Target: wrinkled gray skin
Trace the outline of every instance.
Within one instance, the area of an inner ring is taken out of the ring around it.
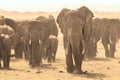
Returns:
[[[91,36],[91,29],[92,23],[93,13],[86,7],[84,6],[82,7],[77,10],[70,10],[66,8],[62,9],[62,10],[59,14],[57,19],[57,23],[58,23],[62,33],[63,33],[64,46],[66,54],[66,60],[67,68],[67,72],[71,73],[75,73],[79,74],[83,73],[81,68],[82,64],[84,50],[86,52],[88,52],[89,41]]]
[[[105,18],[99,19],[97,18],[95,19],[93,24],[95,25],[93,26],[97,28],[93,31],[97,30],[96,31],[94,34],[94,40],[93,41],[96,45],[96,50],[97,48],[97,43],[100,39],[101,37],[102,39],[102,43],[104,47],[105,51],[105,56],[107,57],[114,58],[115,57],[114,52],[115,54],[115,48],[117,40],[118,42],[119,34],[119,24],[120,24],[118,19],[109,19]],[[107,47],[110,46],[110,48]]]
[[[56,37],[52,35],[50,35],[46,45],[46,53],[45,58],[46,58],[48,62],[55,62],[55,59],[58,46],[58,41],[57,37]]]

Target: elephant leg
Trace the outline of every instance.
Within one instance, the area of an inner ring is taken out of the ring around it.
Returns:
[[[52,58],[53,62],[55,62],[57,50],[57,48],[58,44],[55,48],[51,48],[53,49],[52,52]]]
[[[41,65],[39,64],[42,64],[42,57],[40,53],[40,49],[39,51],[40,47],[38,46],[40,46],[38,42],[33,43],[31,44],[32,46],[32,67],[36,67]]]
[[[29,45],[29,65],[32,66],[32,45]]]
[[[51,48],[49,49],[47,54],[48,54],[47,58],[47,62],[51,62],[52,60],[51,61],[52,57],[52,53]]]
[[[25,60],[28,60],[29,58],[29,54],[28,56],[29,52],[29,48],[26,44],[24,47],[24,52]]]
[[[83,57],[82,52],[82,46],[81,46],[77,44],[73,44],[72,47],[72,51],[75,64],[74,71],[73,73],[77,74],[81,74],[82,72],[81,68],[82,64]]]
[[[23,59],[23,53],[22,46],[20,44],[16,46],[15,51],[15,58],[21,59],[22,57]]]
[[[10,55],[9,51],[5,50],[3,54],[3,68],[8,69],[9,69],[10,56]]]
[[[102,39],[102,43],[104,47],[105,51],[105,55],[106,57],[110,57],[108,49],[108,42],[104,39]]]
[[[53,52],[52,54],[52,58],[53,62],[55,62],[56,56],[56,52]]]
[[[110,57],[113,58],[116,56],[114,55],[115,53],[115,45],[117,44],[110,44]]]
[[[72,56],[72,48],[70,44],[71,43],[68,43],[66,49],[66,58],[67,70],[68,73],[72,73],[74,70],[74,68]]]
[[[0,60],[0,70],[2,68],[1,61],[1,57]]]

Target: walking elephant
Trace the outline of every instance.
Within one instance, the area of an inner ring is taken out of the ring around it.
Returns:
[[[94,38],[93,42],[96,43],[100,40],[100,37],[102,39],[102,43],[105,50],[105,56],[108,57],[112,58],[116,56],[114,56],[116,43],[118,41],[119,37],[119,33],[118,28],[119,30],[119,24],[120,24],[118,19],[111,19],[103,18],[101,19],[97,18],[95,19],[93,24],[94,28],[93,31],[94,29],[94,35],[93,33]],[[110,44],[110,48],[108,47]],[[94,47],[93,49],[95,49]],[[97,47],[97,44],[96,45]]]
[[[45,21],[32,21],[28,23],[29,28],[28,29],[30,37],[29,43],[30,49],[30,53],[29,51],[30,55],[30,58],[29,61],[30,59],[29,64],[33,67],[40,66],[41,63],[42,65],[42,51],[45,46],[48,39],[51,31],[50,30],[49,24]]]
[[[0,68],[1,66],[1,60],[3,60],[3,68],[8,69],[9,69],[9,66],[11,53],[12,43],[13,45],[12,40],[13,42],[12,35],[14,34],[14,30],[13,30],[8,26],[0,26]]]
[[[59,14],[57,18],[57,23],[58,23],[62,33],[63,33],[64,46],[66,54],[66,60],[67,68],[67,72],[72,73],[80,74],[84,73],[81,68],[82,67],[83,53],[88,52],[88,50],[89,46],[90,46],[88,42],[91,42],[89,41],[91,37],[91,32],[92,22],[93,14],[87,7],[83,6],[82,7],[76,10],[72,10],[65,8],[63,8],[61,12]]]
[[[53,36],[55,35],[50,35],[46,45],[46,52],[45,59],[46,57],[48,62],[53,62],[51,61],[55,62],[55,59],[58,46],[58,41],[57,37]]]
[[[22,40],[20,35],[16,32],[19,32],[17,31],[18,27],[17,29],[18,25],[17,22],[9,18],[4,18],[6,17],[2,16],[0,18],[0,25],[6,25],[10,27],[15,31],[14,38],[14,44],[13,44],[15,51],[16,54],[15,55],[16,58],[23,58],[23,54],[22,56],[23,51],[21,50],[23,50],[22,47],[23,49],[22,45],[24,44],[20,43],[24,40]],[[15,40],[16,40],[16,41],[15,42]]]
[[[105,51],[105,56],[107,57],[114,58],[115,57],[114,52],[115,54],[115,48],[117,40],[118,42],[118,38],[119,36],[117,32],[118,32],[117,28],[118,30],[119,25],[118,21],[115,19],[108,19],[106,25],[104,25],[104,30],[102,31],[104,31],[102,35],[102,43],[104,47]],[[110,45],[110,48],[108,48],[108,45]],[[103,20],[102,19],[102,21],[103,21]]]

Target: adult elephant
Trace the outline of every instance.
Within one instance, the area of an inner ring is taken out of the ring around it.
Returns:
[[[12,29],[8,26],[0,26],[0,57],[1,59],[0,60],[3,59],[3,68],[8,69],[9,67],[10,59],[12,44],[13,44],[12,41],[13,41],[12,37],[14,34],[14,30]],[[1,60],[0,62],[0,67],[1,65]]]
[[[40,16],[35,19],[38,21],[45,21],[49,26],[50,32],[51,30],[50,35],[56,36],[54,37],[58,37],[58,29],[56,24],[55,19],[52,15],[49,15],[49,17]],[[48,55],[45,53],[49,52],[47,50],[49,49],[46,49],[50,46],[48,45],[52,43],[49,43],[48,42],[50,42],[49,39],[48,41],[47,44],[45,45],[43,51],[42,49],[43,58]]]
[[[22,50],[23,47],[22,46],[23,44],[22,43],[23,41],[20,36],[17,32],[19,31],[17,31],[18,27],[17,29],[18,25],[17,22],[9,18],[4,18],[6,17],[2,16],[0,18],[0,25],[6,25],[10,27],[15,31],[14,38],[14,44],[13,44],[15,51],[15,57],[18,58],[23,58],[23,54],[22,56],[23,50],[22,52],[23,48]]]
[[[101,19],[97,18],[96,17],[93,21],[92,32],[92,39],[90,53],[92,54],[90,55],[93,60],[94,56],[95,58],[97,54],[97,44],[100,39],[101,39],[102,35],[101,36],[102,32],[102,26]]]
[[[103,33],[102,36],[102,41],[105,51],[105,56],[107,57],[114,58],[115,57],[114,52],[115,54],[115,49],[116,43],[118,40],[119,35],[118,35],[117,31],[119,30],[117,30],[119,26],[118,20],[116,19],[107,19],[107,21],[104,27]],[[110,48],[108,48],[108,45],[110,45]],[[104,20],[103,18],[102,21]]]
[[[113,58],[114,56],[116,43],[119,37],[118,26],[119,28],[119,20],[117,19],[109,19],[105,18],[99,19],[98,18],[94,20],[94,26],[93,24],[94,28],[93,31],[94,29],[94,35],[93,33],[94,38],[93,42],[96,43],[100,40],[101,37],[102,39],[102,43],[105,50],[105,55],[106,57],[110,57]],[[111,48],[108,47],[109,45],[110,47]],[[95,49],[94,47],[93,49]]]
[[[91,26],[92,22],[93,14],[87,7],[84,6],[82,7],[77,10],[72,10],[65,8],[63,8],[61,12],[59,14],[57,18],[57,23],[58,23],[62,33],[63,33],[64,46],[66,54],[66,60],[67,68],[67,72],[71,73],[75,73],[79,74],[84,73],[81,68],[82,64],[83,56],[84,51],[87,51],[89,47],[85,47],[87,46],[87,41],[89,42],[90,37],[88,36],[91,36]],[[74,60],[74,65],[73,63]]]
[[[32,67],[39,66],[40,66],[41,63],[42,65],[42,53],[41,52],[45,46],[45,45],[47,41],[51,31],[50,30],[49,24],[45,21],[30,21],[28,24],[29,28],[28,29],[30,37],[29,46],[30,44],[30,57],[29,61],[30,59],[29,63]]]

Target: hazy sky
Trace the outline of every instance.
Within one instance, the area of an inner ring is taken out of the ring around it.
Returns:
[[[64,7],[66,7],[72,9],[78,8],[84,5],[88,7],[90,7],[88,8],[94,11],[115,11],[119,12],[118,11],[120,12],[120,0],[0,0],[0,9],[6,10],[9,11],[23,11],[21,12],[30,11],[58,11],[62,9]]]

